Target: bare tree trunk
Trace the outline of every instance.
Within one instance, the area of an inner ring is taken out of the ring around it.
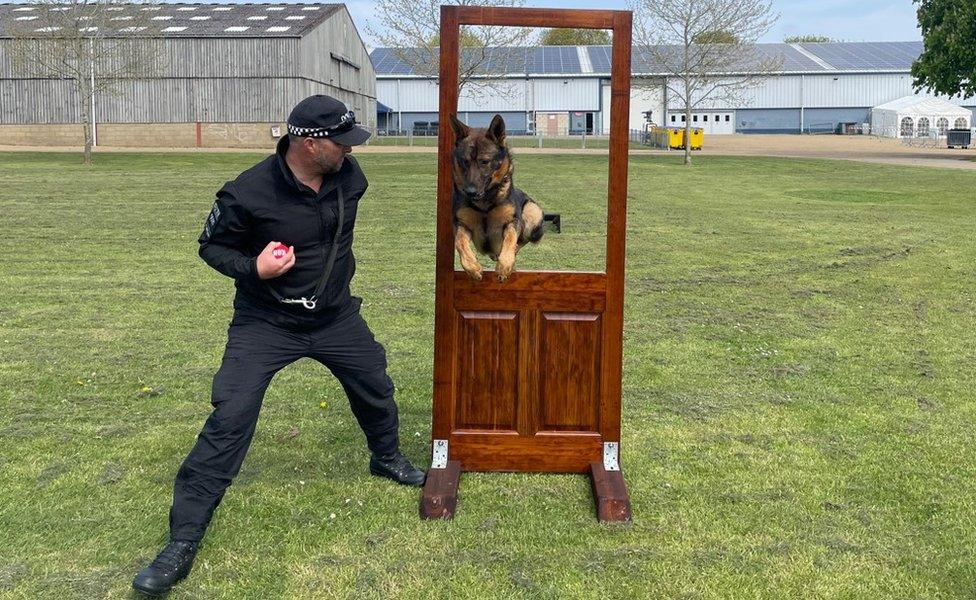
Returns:
[[[686,75],[685,82],[686,97],[685,100],[685,121],[684,144],[684,165],[691,165],[691,144],[690,137],[691,133],[692,111],[691,99],[690,95],[687,91],[689,88],[689,79]]]
[[[90,167],[92,164],[92,155],[93,135],[91,118],[92,110],[92,92],[87,81],[82,80],[78,82],[77,88],[78,92],[81,96],[81,108],[84,136],[84,164]]]

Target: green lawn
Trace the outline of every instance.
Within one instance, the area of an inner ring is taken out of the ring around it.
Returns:
[[[633,524],[597,524],[587,479],[578,475],[465,474],[458,515],[450,522],[422,522],[417,515],[419,492],[367,476],[365,445],[337,383],[319,364],[304,360],[282,371],[270,388],[251,453],[217,513],[191,576],[172,593],[172,598],[905,598],[972,598],[976,591],[976,302],[976,173],[835,161],[700,156],[689,170],[675,156],[631,157],[625,345],[622,460],[633,503]],[[164,543],[173,476],[209,411],[209,393],[230,318],[231,283],[198,260],[195,243],[217,187],[257,160],[256,154],[101,154],[89,171],[74,154],[0,154],[0,596],[4,598],[125,598],[133,575]],[[401,412],[403,447],[419,464],[429,464],[433,305],[435,155],[365,154],[359,158],[372,183],[358,213],[356,294],[365,298],[364,314],[388,352]],[[561,211],[565,230],[520,255],[521,267],[599,268],[606,157],[528,154],[517,158],[516,181],[549,210]]]

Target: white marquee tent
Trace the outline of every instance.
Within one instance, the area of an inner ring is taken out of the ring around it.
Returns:
[[[972,115],[971,111],[938,98],[914,96],[907,96],[880,105],[871,109],[871,130],[874,135],[886,137],[926,137],[938,135],[945,136],[948,129],[970,129]]]

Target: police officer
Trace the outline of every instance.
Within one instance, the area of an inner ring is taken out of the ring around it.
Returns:
[[[359,313],[361,299],[351,295],[349,285],[355,270],[352,242],[358,202],[368,187],[366,178],[350,151],[370,137],[341,102],[323,94],[301,100],[288,117],[288,134],[279,141],[276,152],[221,188],[199,239],[199,254],[208,265],[235,280],[234,313],[222,362],[212,384],[212,412],[177,474],[169,522],[171,539],[154,561],[136,576],[133,587],[143,593],[162,594],[187,575],[212,514],[240,468],[252,438],[265,391],[276,371],[305,356],[320,361],[339,379],[371,452],[370,473],[409,485],[421,485],[426,477],[398,451],[398,421],[393,384],[387,374],[385,352]]]

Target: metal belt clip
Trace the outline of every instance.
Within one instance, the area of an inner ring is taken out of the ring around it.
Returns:
[[[317,300],[314,296],[311,298],[307,298],[303,297],[298,299],[292,299],[282,298],[280,301],[287,304],[301,304],[305,308],[309,310],[314,310],[317,304]]]

